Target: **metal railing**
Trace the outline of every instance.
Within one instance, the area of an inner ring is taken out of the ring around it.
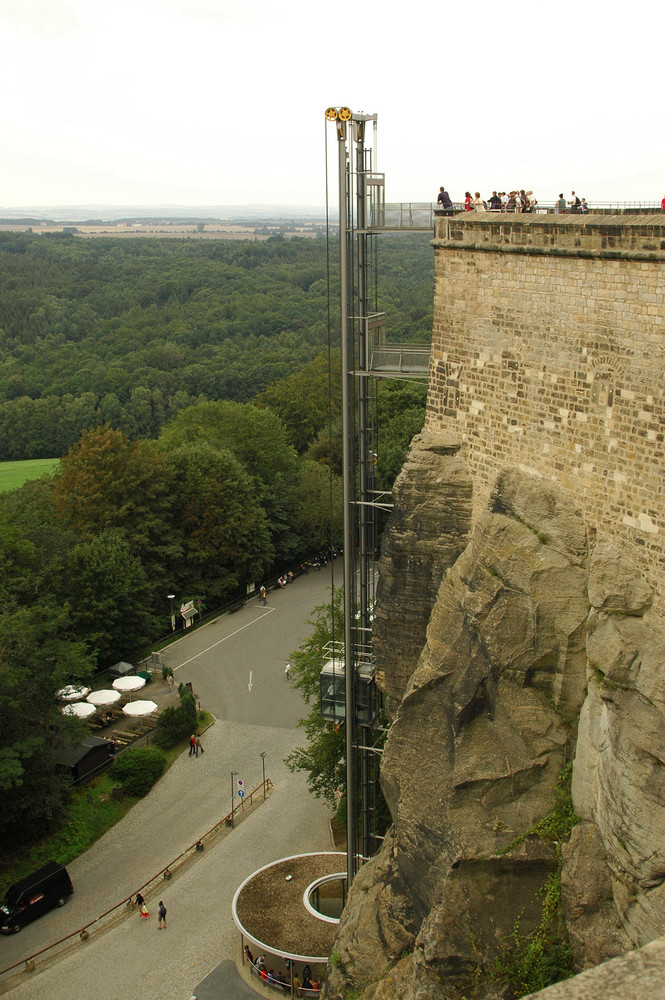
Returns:
[[[383,230],[394,231],[407,230],[426,231],[434,228],[434,213],[437,205],[430,203],[407,202],[403,203],[373,204],[370,209],[370,216],[369,229],[374,230]]]
[[[0,976],[24,966],[27,971],[35,971],[35,959],[48,954],[52,957],[77,943],[76,939],[87,941],[92,931],[99,930],[124,914],[120,912],[134,908],[133,899],[138,891],[144,895],[156,888],[159,881],[170,879],[176,870],[198,853],[226,827],[231,827],[236,814],[250,808],[254,803],[254,798],[262,792],[264,798],[273,786],[271,779],[267,778],[242,800],[239,805],[234,805],[232,810],[207,831],[196,841],[179,854],[157,873],[128,896],[92,920],[58,940],[7,967],[0,970]]]
[[[664,214],[659,202],[615,201],[600,201],[587,205],[588,213],[574,212],[567,208],[566,212],[560,214],[573,214],[577,215],[594,214],[617,215],[641,215]],[[557,214],[556,202],[552,201],[538,202],[532,211],[524,212],[517,212],[513,209],[509,210],[487,208],[483,214],[500,215],[504,214],[515,215],[550,214]],[[466,213],[462,203],[454,203],[452,209],[445,210],[436,205],[432,207],[436,217],[461,213],[467,214],[473,219],[474,212]]]
[[[382,371],[386,373],[428,377],[430,354],[430,347],[426,345],[421,346],[410,344],[390,344],[382,343],[372,347],[369,360],[368,371],[380,374]]]

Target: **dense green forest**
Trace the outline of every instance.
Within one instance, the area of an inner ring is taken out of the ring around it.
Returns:
[[[264,581],[341,538],[340,358],[328,312],[325,241],[276,239],[258,243],[138,240],[120,245],[113,240],[0,234],[0,453],[3,458],[62,456],[57,472],[0,495],[0,792],[0,841],[8,852],[60,823],[67,799],[68,778],[57,763],[63,747],[80,739],[86,728],[60,714],[56,691],[70,681],[83,680],[121,658],[130,660],[169,628],[167,593],[210,610],[245,592],[247,583]],[[387,311],[395,340],[426,341],[431,333],[432,264],[428,240],[405,237],[385,240],[376,308]],[[424,416],[425,385],[383,380],[373,386],[378,485],[389,489]]]
[[[337,246],[322,239],[271,238],[264,242],[137,239],[121,243],[111,238],[84,240],[72,236],[0,233],[0,460],[59,457],[89,428],[109,423],[132,438],[156,438],[162,426],[188,405],[205,400],[249,401],[267,387],[313,360],[327,346],[330,329],[333,347],[338,339]],[[398,341],[428,342],[431,336],[433,257],[428,234],[380,236],[373,307],[386,313],[388,338]]]

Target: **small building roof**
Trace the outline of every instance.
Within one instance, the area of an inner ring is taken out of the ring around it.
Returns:
[[[63,749],[57,755],[60,762],[70,767],[73,767],[86,757],[90,750],[102,746],[108,748],[110,745],[110,741],[103,738],[91,735],[85,737],[79,745],[71,748]]]
[[[325,876],[336,874],[346,880],[346,855],[342,852],[324,852],[313,854],[299,855],[278,860],[256,871],[244,881],[235,894],[232,906],[233,918],[239,930],[258,945],[275,954],[297,961],[327,962],[338,922],[317,917],[305,907],[304,898],[310,885]]]

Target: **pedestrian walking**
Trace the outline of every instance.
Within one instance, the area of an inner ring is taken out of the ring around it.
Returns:
[[[204,751],[199,735],[196,738],[196,756],[198,756],[199,752],[203,755]]]
[[[189,739],[189,756],[195,755],[196,750],[196,738],[194,734],[192,734]]]
[[[267,593],[266,588],[263,584],[260,589],[260,599],[263,606],[267,606]]]
[[[167,925],[166,920],[167,910],[162,900],[160,900],[158,907],[158,929],[166,928]]]
[[[290,680],[291,674],[290,662],[288,661],[287,660],[285,667],[285,678],[287,681]]]

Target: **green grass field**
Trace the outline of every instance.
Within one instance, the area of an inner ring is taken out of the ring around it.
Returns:
[[[10,491],[23,485],[26,481],[38,478],[44,474],[54,472],[59,462],[58,458],[7,462],[0,463],[0,492]]]

